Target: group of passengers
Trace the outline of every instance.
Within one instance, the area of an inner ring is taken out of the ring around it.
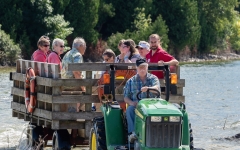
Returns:
[[[135,63],[137,59],[142,58],[146,60],[149,63],[167,64],[171,66],[177,65],[178,61],[172,56],[165,51],[161,46],[160,38],[158,34],[153,34],[149,36],[149,43],[145,41],[140,41],[138,45],[135,45],[135,42],[131,39],[124,40],[124,39],[120,40],[118,44],[118,48],[120,53],[117,57],[111,49],[106,49],[103,53],[102,57],[105,63]],[[79,37],[75,38],[72,45],[72,49],[64,55],[62,61],[60,56],[64,51],[64,41],[58,38],[54,39],[52,43],[52,52],[50,49],[50,39],[46,36],[41,36],[37,43],[38,49],[34,52],[32,56],[32,60],[36,61],[41,62],[55,63],[60,65],[61,75],[62,78],[74,78],[81,79],[82,75],[80,71],[68,71],[68,63],[83,63],[83,59],[82,55],[84,55],[86,48],[86,44],[84,39]],[[153,72],[151,73],[155,75],[159,78],[163,78],[163,74],[160,72]]]
[[[102,57],[105,63],[136,63],[137,74],[130,78],[126,83],[124,91],[124,100],[129,106],[127,109],[126,114],[128,125],[129,140],[132,142],[135,138],[134,129],[134,117],[135,113],[134,110],[138,102],[135,94],[139,91],[146,92],[149,87],[160,90],[160,84],[157,78],[164,78],[163,73],[158,71],[152,71],[150,75],[148,72],[148,63],[157,63],[160,65],[166,65],[173,66],[178,65],[178,61],[172,56],[165,51],[161,46],[160,38],[158,34],[153,34],[149,36],[149,43],[145,41],[140,41],[138,45],[135,45],[135,42],[131,39],[123,40],[125,39],[120,40],[118,44],[118,48],[120,53],[117,57],[111,49],[107,49],[103,52]],[[50,39],[45,36],[41,36],[37,44],[38,48],[32,55],[32,60],[42,62],[55,63],[60,65],[61,75],[62,78],[71,78],[82,79],[82,72],[78,71],[68,71],[68,63],[83,63],[83,59],[82,55],[84,55],[86,48],[86,44],[84,39],[79,37],[75,38],[72,45],[72,49],[65,54],[61,61],[60,55],[64,52],[64,41],[61,39],[54,39],[52,45],[52,51],[49,50],[50,44]],[[81,87],[81,91],[85,91],[85,87]]]

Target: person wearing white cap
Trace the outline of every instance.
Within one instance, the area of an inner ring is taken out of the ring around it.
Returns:
[[[138,49],[139,53],[140,54],[142,58],[146,59],[146,55],[150,52],[150,46],[148,42],[144,41],[140,41],[138,45],[135,47]]]

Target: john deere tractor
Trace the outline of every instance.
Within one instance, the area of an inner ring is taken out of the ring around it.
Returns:
[[[118,68],[117,66],[112,65],[110,66],[109,75],[110,79],[108,80],[107,84],[103,85],[104,93],[112,96],[112,101],[103,103],[101,110],[103,114],[103,117],[98,117],[93,119],[92,129],[91,130],[89,142],[91,150],[124,150],[128,149],[141,150],[193,150],[193,140],[191,126],[189,122],[188,115],[186,111],[186,107],[184,103],[180,103],[180,105],[168,102],[170,93],[170,83],[173,79],[170,74],[168,65],[162,66],[149,66],[149,71],[154,70],[164,71],[165,77],[165,99],[160,98],[160,91],[149,90],[146,92],[150,92],[157,93],[155,97],[151,97],[140,99],[139,97],[139,102],[136,107],[135,112],[135,128],[136,140],[132,143],[129,142],[129,137],[127,131],[127,123],[125,113],[118,103],[115,99],[115,73]]]

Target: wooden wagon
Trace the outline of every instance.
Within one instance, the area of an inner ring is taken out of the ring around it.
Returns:
[[[13,81],[13,85],[11,91],[13,98],[11,104],[12,112],[12,116],[25,121],[29,121],[34,125],[42,127],[49,134],[45,140],[52,140],[52,133],[55,131],[59,131],[63,129],[78,129],[78,132],[73,133],[72,131],[68,134],[72,145],[87,145],[92,121],[94,117],[102,116],[102,113],[97,111],[92,111],[92,103],[98,103],[100,102],[96,91],[98,79],[96,77],[96,71],[104,71],[108,69],[109,64],[101,63],[91,63],[69,64],[69,71],[84,71],[85,75],[84,79],[62,79],[60,74],[59,65],[55,64],[38,62],[20,59],[21,60],[17,60],[16,71],[11,73],[11,78]],[[29,67],[33,68],[36,75],[37,97],[37,104],[34,112],[30,115],[26,112],[24,92],[24,88],[26,75],[26,71]],[[178,103],[186,101],[183,95],[183,88],[185,85],[185,80],[180,78],[180,67],[177,65],[178,83],[175,85],[171,85],[171,89],[170,102]],[[81,91],[64,91],[63,86],[86,86],[86,91],[83,95]],[[77,107],[77,112],[69,112],[67,108],[69,104],[77,106],[78,103],[85,104],[85,111],[79,111]],[[125,81],[121,80],[116,80],[116,85],[120,89],[124,88]],[[123,96],[121,93],[115,95],[116,99],[119,103],[123,102]],[[134,68],[135,64],[117,64],[121,67]],[[165,87],[164,80],[160,79],[161,87]],[[160,96],[164,99],[164,95]]]

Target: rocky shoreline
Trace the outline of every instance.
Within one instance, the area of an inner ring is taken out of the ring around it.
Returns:
[[[219,55],[209,54],[203,55],[195,57],[186,56],[182,56],[181,55],[180,62],[186,63],[184,62],[198,62],[213,61],[223,61],[236,60],[240,60],[240,55],[233,53],[227,53]]]

